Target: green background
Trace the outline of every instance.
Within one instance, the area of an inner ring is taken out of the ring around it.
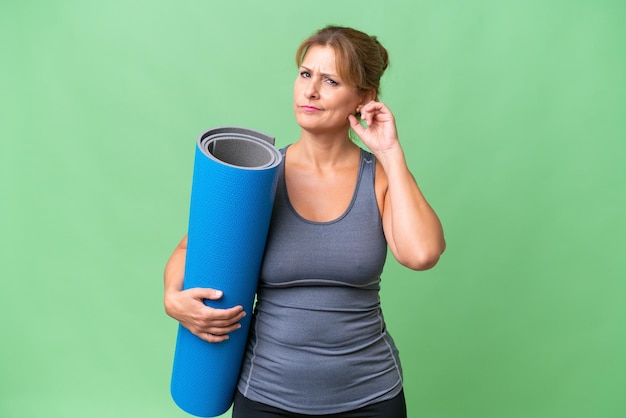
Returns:
[[[27,2],[3,1],[0,6],[0,312],[0,416],[4,418],[57,417],[185,417],[169,397],[169,382],[177,324],[163,313],[162,272],[168,255],[186,230],[195,140],[202,131],[220,125],[244,125],[274,134],[280,147],[298,138],[291,108],[295,50],[302,39],[326,23],[349,25],[377,35],[390,52],[391,66],[383,79],[383,100],[394,110],[410,167],[444,224],[448,247],[438,266],[427,272],[411,272],[390,259],[383,277],[383,307],[403,360],[410,417],[457,418],[626,417],[626,187],[626,4],[622,1],[432,1],[102,1],[60,0]]]

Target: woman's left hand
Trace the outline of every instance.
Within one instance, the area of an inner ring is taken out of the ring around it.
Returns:
[[[390,109],[382,102],[371,101],[362,107],[360,111],[362,120],[366,122],[367,128],[363,127],[354,115],[349,115],[348,118],[352,128],[374,155],[378,155],[383,154],[399,146],[399,141],[396,126],[395,119]]]

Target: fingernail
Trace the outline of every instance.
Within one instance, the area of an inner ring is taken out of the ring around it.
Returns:
[[[219,290],[215,290],[215,297],[221,297],[223,294],[223,292]]]

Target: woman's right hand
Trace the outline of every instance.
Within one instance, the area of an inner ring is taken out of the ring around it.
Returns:
[[[183,286],[185,261],[187,242],[187,235],[180,242],[170,257],[166,265],[164,275],[164,304],[166,313],[177,321],[195,335],[204,340],[213,343],[225,341],[229,338],[228,334],[242,327],[239,322],[246,314],[241,305],[226,309],[215,309],[204,304],[205,299],[214,300],[219,300],[223,296],[222,291],[208,288],[193,288],[182,290]]]
[[[212,343],[226,341],[229,333],[241,328],[240,320],[246,315],[242,306],[237,306],[227,309],[216,309],[205,305],[204,299],[217,300],[223,296],[221,291],[208,288],[193,288],[185,290],[166,292],[164,299],[165,309],[167,314],[178,321],[193,334],[204,340]]]

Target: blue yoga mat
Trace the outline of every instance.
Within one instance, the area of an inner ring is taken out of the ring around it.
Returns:
[[[194,164],[188,230],[188,240],[185,269],[184,288],[207,287],[222,290],[225,296],[218,301],[205,300],[206,305],[216,308],[229,308],[241,304],[248,314],[241,322],[242,327],[231,333],[229,339],[220,343],[209,343],[197,337],[180,325],[178,330],[171,383],[171,394],[176,404],[187,413],[202,417],[214,417],[225,413],[231,406],[245,349],[254,299],[273,205],[278,167],[283,158],[274,145],[274,138],[260,132],[238,127],[221,127],[206,131],[198,138]]]

